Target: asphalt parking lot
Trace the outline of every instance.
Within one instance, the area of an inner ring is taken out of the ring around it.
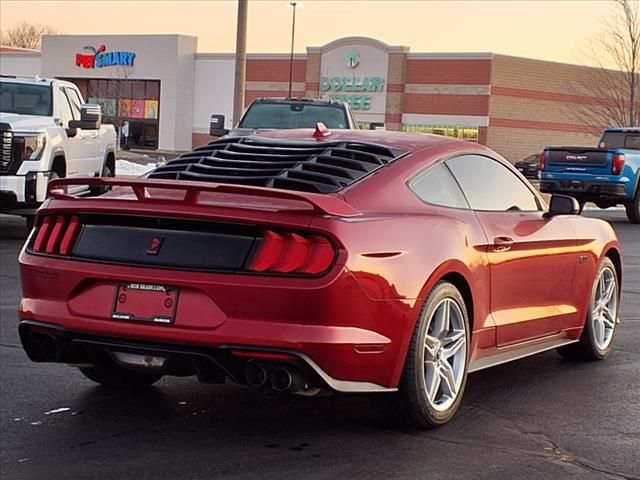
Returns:
[[[0,477],[8,479],[107,479],[318,478],[549,479],[569,478],[590,479],[613,478],[640,479],[640,235],[640,226],[627,224],[623,211],[587,211],[613,223],[625,250],[622,316],[612,355],[604,362],[585,364],[566,362],[553,351],[471,375],[460,411],[449,425],[434,431],[397,431],[381,427],[364,397],[355,396],[310,398],[269,396],[242,387],[201,385],[191,378],[165,378],[146,393],[113,392],[97,387],[69,366],[30,363],[18,343],[16,306],[20,297],[17,255],[26,234],[21,219],[1,216],[0,273]]]

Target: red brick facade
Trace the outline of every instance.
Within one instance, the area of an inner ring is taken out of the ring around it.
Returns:
[[[385,86],[386,97],[384,119],[388,130],[400,130],[411,125],[433,125],[470,128],[476,128],[478,141],[493,148],[512,162],[540,150],[545,145],[563,143],[594,145],[597,139],[592,130],[576,122],[568,113],[573,105],[591,102],[589,98],[572,95],[566,91],[566,84],[584,72],[585,67],[491,54],[413,54],[403,47],[388,47],[388,69]],[[289,59],[287,55],[260,56],[249,54],[247,64],[246,104],[259,97],[280,97],[288,95]],[[313,47],[304,55],[296,55],[293,64],[292,96],[319,97],[323,49]],[[363,39],[354,38],[354,50]]]

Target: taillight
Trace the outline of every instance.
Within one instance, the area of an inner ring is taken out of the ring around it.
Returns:
[[[545,166],[545,153],[543,150],[539,155],[539,170],[542,171],[544,170]]]
[[[623,154],[615,154],[612,158],[612,173],[615,175],[619,175],[621,174],[624,167],[625,161],[625,155]]]
[[[328,269],[333,262],[336,255],[333,245],[324,237],[313,235],[306,236],[301,234],[293,233],[279,234],[268,229],[264,234],[262,241],[253,259],[250,263],[248,269],[252,271],[261,272],[318,274]]]
[[[69,216],[59,215],[57,216],[45,216],[38,228],[32,248],[34,252],[40,253],[66,255],[70,254],[75,242],[81,227],[80,219],[77,215]]]

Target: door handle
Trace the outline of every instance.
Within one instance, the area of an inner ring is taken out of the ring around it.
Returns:
[[[504,252],[508,251],[512,248],[514,241],[512,238],[503,236],[493,238],[493,252]]]

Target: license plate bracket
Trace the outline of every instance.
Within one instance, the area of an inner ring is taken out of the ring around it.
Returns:
[[[174,324],[179,294],[179,288],[163,285],[131,282],[126,284],[122,283],[115,286],[113,305],[111,318],[117,320],[148,322],[160,324]]]

